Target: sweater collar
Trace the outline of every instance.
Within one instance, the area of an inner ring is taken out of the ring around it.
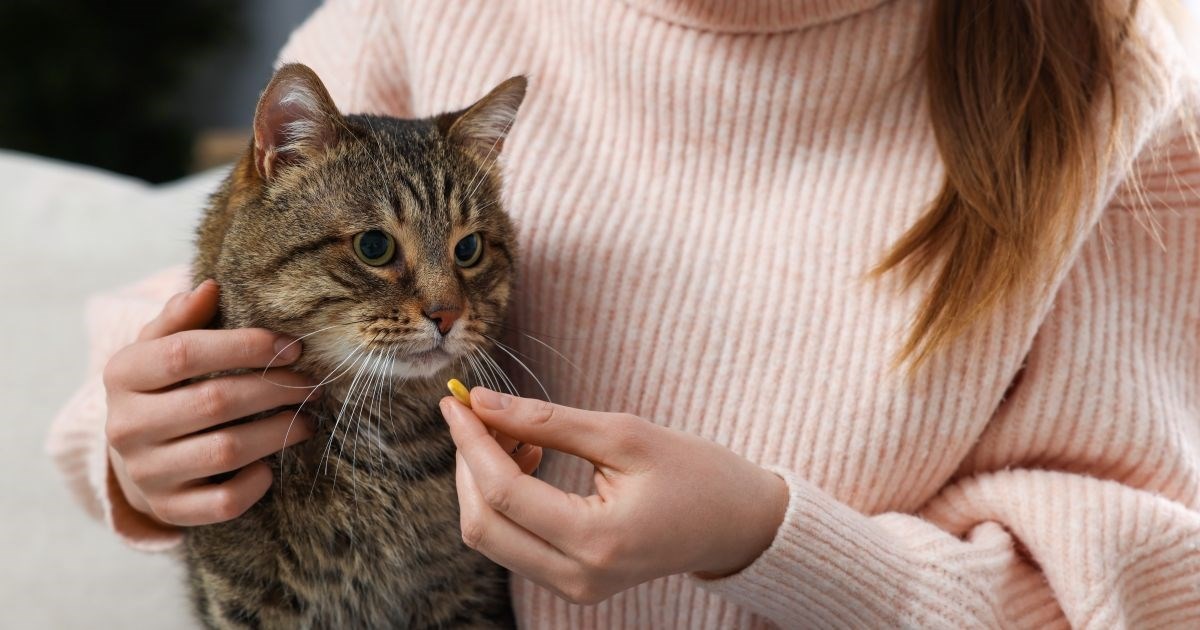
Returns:
[[[726,33],[768,33],[798,30],[838,20],[878,6],[888,0],[623,0],[628,4],[641,11],[680,25],[703,30]]]

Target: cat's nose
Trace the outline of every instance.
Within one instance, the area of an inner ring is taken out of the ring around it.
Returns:
[[[462,314],[462,308],[446,306],[433,306],[422,311],[424,316],[429,320],[433,321],[442,335],[447,335],[450,331],[453,325]]]

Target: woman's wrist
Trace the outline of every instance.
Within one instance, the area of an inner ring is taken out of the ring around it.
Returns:
[[[756,493],[759,498],[752,503],[758,508],[743,521],[745,536],[740,538],[730,549],[730,561],[693,572],[700,579],[717,579],[730,576],[740,572],[755,562],[772,544],[785,517],[789,499],[789,491],[786,481],[778,475],[764,468],[760,468],[762,481]]]

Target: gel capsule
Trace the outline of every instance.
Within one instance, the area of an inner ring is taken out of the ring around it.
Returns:
[[[469,391],[465,385],[457,379],[453,378],[448,381],[447,386],[452,395],[460,402],[469,408],[471,407]]]

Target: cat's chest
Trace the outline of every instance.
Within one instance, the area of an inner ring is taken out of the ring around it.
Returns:
[[[294,478],[297,487],[308,492],[282,491],[281,499],[304,497],[307,504],[318,493],[324,505],[359,501],[356,492],[365,491],[377,499],[379,495],[400,496],[444,475],[453,465],[454,445],[437,409],[436,402],[410,397],[390,401],[373,392],[351,390],[322,399],[304,410],[311,419],[315,432],[312,438],[280,454],[275,463],[282,480]]]
[[[330,402],[311,409],[319,421],[315,437],[284,451],[272,461],[278,480],[267,499],[241,525],[251,532],[269,532],[284,581],[318,611],[330,614],[352,611],[361,618],[394,619],[396,614],[406,613],[408,598],[419,598],[433,582],[445,578],[429,566],[432,562],[459,569],[476,561],[461,544],[453,471],[453,442],[425,413],[421,419],[404,416],[412,409],[393,408],[354,409]]]

